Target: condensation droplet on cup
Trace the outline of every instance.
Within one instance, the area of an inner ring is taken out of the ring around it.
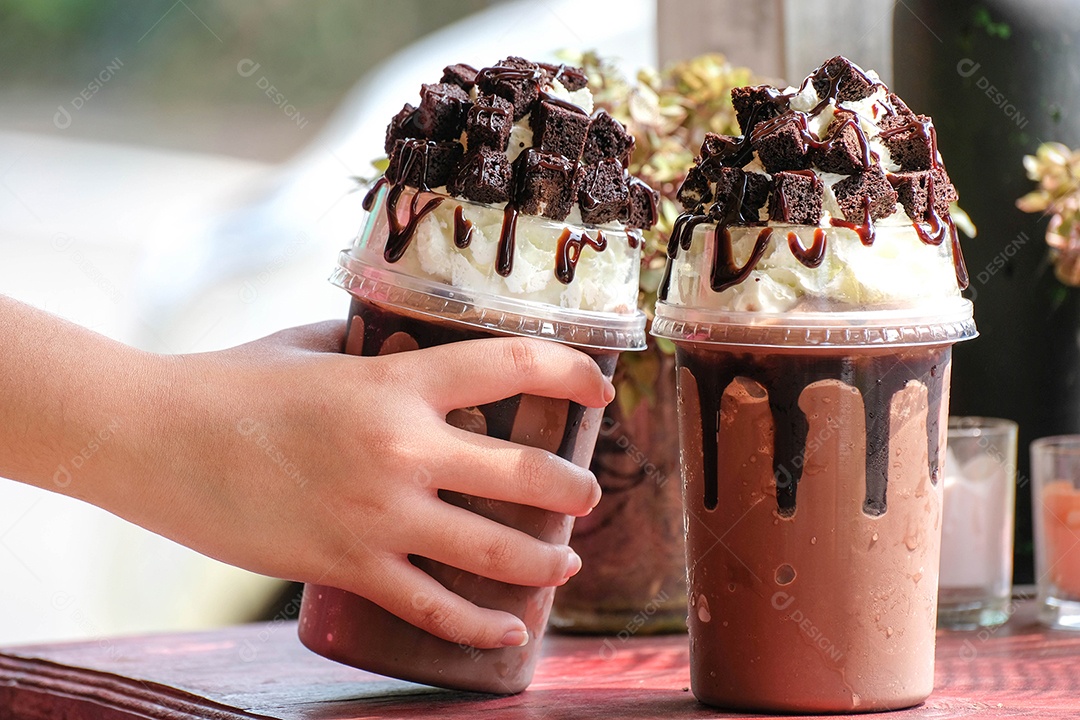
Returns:
[[[796,573],[793,567],[788,564],[783,564],[776,569],[775,576],[776,583],[783,586],[792,583],[796,576]]]
[[[893,634],[893,628],[890,626],[886,628],[886,632],[885,633],[887,638],[891,638]]]
[[[699,620],[704,623],[708,623],[711,619],[711,615],[706,597],[702,595],[697,607],[697,612]]]
[[[817,540],[816,536],[813,536],[810,541],[810,542],[812,545],[816,545],[817,541]]]

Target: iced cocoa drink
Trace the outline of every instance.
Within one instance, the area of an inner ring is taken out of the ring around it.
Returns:
[[[692,690],[700,701],[730,709],[789,712],[856,712],[903,708],[922,702],[932,691],[944,452],[947,426],[951,344],[975,335],[970,303],[959,294],[968,281],[948,205],[956,196],[938,154],[932,121],[914,113],[871,74],[838,56],[817,69],[798,88],[742,87],[731,93],[743,137],[708,136],[679,194],[686,211],[676,223],[652,332],[675,341],[689,587]]]
[[[641,247],[640,230],[656,221],[655,193],[625,171],[632,140],[621,125],[604,113],[594,114],[585,77],[577,69],[510,58],[480,71],[461,64],[445,68],[441,83],[423,85],[419,108],[406,105],[387,127],[388,170],[365,199],[368,221],[351,249],[343,252],[332,280],[353,295],[345,352],[356,355],[383,355],[478,338],[528,336],[569,344],[589,354],[610,378],[620,351],[644,348],[644,316],[636,307]],[[524,620],[530,641],[523,647],[482,650],[436,637],[400,619],[366,599],[332,587],[306,586],[298,631],[303,644],[324,656],[377,673],[442,687],[496,693],[518,693],[531,682],[555,589],[508,585],[418,556],[410,560],[453,592],[482,607],[506,611]],[[486,405],[452,410],[446,421],[462,429],[546,450],[588,468],[603,414],[564,399],[520,395]],[[439,498],[553,544],[568,543],[574,518],[526,506],[442,491]],[[425,483],[424,468],[416,468],[416,481]]]

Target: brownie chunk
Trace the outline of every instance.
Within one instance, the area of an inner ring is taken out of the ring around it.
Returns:
[[[587,165],[594,165],[606,158],[613,158],[619,160],[625,168],[628,164],[634,144],[633,138],[622,124],[613,118],[605,110],[599,110],[593,117],[589,126],[582,156],[582,162]]]
[[[529,118],[529,124],[533,131],[533,146],[545,152],[561,155],[576,160],[581,157],[590,125],[590,117],[583,111],[541,98]]]
[[[894,110],[896,115],[903,116],[914,116],[915,114],[903,100],[899,96],[894,93],[890,92],[887,96],[888,101]]]
[[[897,193],[899,201],[904,208],[907,215],[915,221],[925,222],[930,220],[932,205],[939,215],[948,213],[949,203],[959,198],[944,169],[939,167],[929,171],[921,171],[901,172],[888,175],[888,180]],[[933,198],[930,198],[932,184]]]
[[[934,196],[932,200],[935,208],[940,215],[944,215],[948,212],[950,203],[959,199],[958,193],[947,174],[944,167],[940,165],[935,165],[930,171],[933,178],[933,192]]]
[[[450,194],[481,203],[501,203],[509,201],[512,185],[512,166],[504,152],[484,146],[475,146],[470,148],[459,168],[450,181],[447,188]]]
[[[628,190],[625,171],[620,162],[608,157],[595,166],[584,168],[578,194],[578,201],[580,205],[582,218],[585,223],[598,225],[613,221],[625,215],[628,198]]]
[[[879,124],[881,131],[880,138],[889,151],[891,159],[900,166],[901,171],[927,170],[931,168],[934,157],[933,126],[930,118],[922,115],[898,116],[886,116]]]
[[[544,73],[538,65],[518,57],[509,57],[493,67],[481,69],[476,76],[476,85],[481,92],[500,96],[509,101],[514,107],[514,121],[519,120],[531,111],[532,107],[538,96],[540,79]]]
[[[630,228],[649,229],[658,221],[658,213],[659,193],[654,190],[643,181],[638,178],[631,176],[628,185],[628,197],[625,215],[623,219],[625,224]]]
[[[501,96],[480,94],[467,113],[465,130],[470,151],[475,147],[483,146],[501,151],[506,151],[513,123],[513,105]]]
[[[759,173],[746,172],[741,169],[724,167],[720,169],[714,192],[715,202],[709,210],[710,217],[715,220],[734,223],[755,222],[759,221],[759,210],[767,201],[769,197],[770,182],[767,176]]]
[[[715,182],[720,179],[720,174],[726,160],[735,157],[739,149],[739,144],[734,138],[707,132],[701,147],[701,154],[695,161],[710,182]]]
[[[387,127],[384,145],[384,150],[389,158],[397,141],[405,139],[423,137],[423,133],[416,123],[416,108],[406,102],[402,109],[392,119]]]
[[[579,164],[562,156],[545,153],[534,148],[527,148],[514,163],[515,195],[513,199],[520,212],[533,215],[541,215],[556,220],[565,220],[577,198],[577,191],[582,175]]]
[[[836,98],[837,102],[846,101],[857,101],[867,97],[873,93],[875,84],[858,66],[842,56],[836,56],[825,62],[823,66],[811,76],[814,88],[819,98],[827,97],[833,82],[837,82]]]
[[[779,91],[767,85],[732,88],[731,98],[739,127],[744,135],[749,134],[757,123],[776,117],[787,110],[787,103],[778,99],[780,95]]]
[[[437,142],[420,139],[397,140],[390,156],[390,162],[386,172],[386,177],[391,183],[402,184],[422,189],[436,188],[447,184],[451,177],[454,169],[463,156],[463,149],[461,144],[455,141],[445,141]]]
[[[540,68],[544,72],[544,76],[548,81],[557,80],[562,84],[564,88],[572,92],[587,87],[588,79],[584,72],[579,68],[563,64],[557,65],[546,63],[539,63]]]
[[[765,125],[758,125],[751,137],[751,144],[765,168],[770,174],[782,171],[805,169],[809,167],[809,156],[807,144],[804,137],[804,127],[799,116],[794,113],[789,113]]]
[[[692,166],[677,193],[677,198],[685,212],[695,212],[703,205],[713,200],[713,193],[709,182],[701,168],[697,166]]]
[[[773,186],[769,201],[769,215],[771,220],[792,224],[817,225],[820,221],[823,202],[824,183],[811,171],[783,171],[773,174]]]
[[[454,84],[467,91],[475,85],[477,70],[469,65],[460,63],[445,67],[440,82]]]
[[[897,194],[878,165],[866,171],[852,175],[834,184],[832,189],[847,222],[863,223],[868,202],[872,220],[879,220],[890,215],[894,212],[897,199]]]
[[[417,114],[416,123],[426,138],[434,140],[455,140],[460,137],[471,101],[469,95],[458,85],[446,83],[422,84],[421,89],[421,101]]]
[[[836,112],[828,130],[825,140],[826,147],[811,149],[811,162],[824,172],[837,173],[846,175],[861,172],[865,169],[861,129],[858,128],[858,119],[855,113],[842,110]]]

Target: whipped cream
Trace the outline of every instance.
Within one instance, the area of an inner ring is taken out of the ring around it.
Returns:
[[[380,254],[388,233],[385,210],[379,205],[371,217],[367,248],[378,251],[365,253],[365,259],[393,271],[459,288],[472,293],[544,303],[565,309],[625,314],[636,313],[641,249],[637,239],[628,237],[627,231],[617,224],[587,228],[573,224],[573,215],[565,221],[555,221],[538,216],[518,215],[513,249],[514,257],[512,270],[505,278],[496,271],[497,254],[505,215],[503,207],[482,205],[455,198],[445,198],[438,207],[419,220],[407,250],[395,264],[386,263]],[[581,249],[572,281],[564,284],[555,274],[561,234],[567,229],[596,238],[598,233],[603,235],[608,247],[599,253],[586,243]],[[471,240],[467,248],[459,248],[455,242],[455,214],[459,205],[464,219],[472,224]],[[402,195],[399,206],[408,205],[412,191]],[[444,195],[446,190],[441,188],[433,192]]]
[[[874,245],[865,246],[855,231],[840,227],[820,228],[770,223],[773,232],[763,256],[743,281],[716,293],[710,286],[710,271],[715,245],[715,225],[705,224],[696,227],[691,248],[670,261],[672,278],[666,303],[725,311],[771,313],[904,308],[960,297],[948,242],[936,246],[923,243],[910,222],[883,222],[878,223]],[[820,266],[810,269],[794,256],[789,247],[788,232],[794,232],[805,249],[813,245],[815,229],[825,233],[826,250]],[[751,226],[729,226],[736,265],[745,265],[763,228]]]

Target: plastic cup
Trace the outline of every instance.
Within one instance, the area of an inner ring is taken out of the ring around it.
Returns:
[[[439,248],[409,246],[401,257],[389,262],[384,252],[393,230],[386,189],[379,192],[366,224],[353,247],[342,253],[332,280],[352,294],[345,352],[356,355],[380,355],[478,338],[520,336],[544,338],[578,347],[592,357],[610,378],[620,351],[644,348],[644,316],[635,308],[640,249],[636,240],[617,227],[601,229],[614,256],[606,259],[628,276],[617,278],[634,293],[626,298],[625,312],[571,310],[552,303],[498,296],[492,292],[469,290],[423,276],[424,255]],[[412,562],[454,592],[482,607],[507,611],[523,619],[531,637],[525,647],[483,650],[437,637],[398,618],[365,598],[328,586],[307,584],[300,613],[299,637],[310,650],[343,663],[388,676],[441,687],[502,694],[521,692],[532,680],[555,589],[515,586],[488,579],[425,558],[411,557]],[[602,411],[561,399],[521,395],[482,406],[451,411],[446,421],[467,430],[544,449],[587,468],[601,424]],[[568,543],[574,518],[531,507],[441,491],[441,499],[551,543]],[[479,234],[498,226],[504,211],[426,192],[417,194],[409,188],[396,202],[397,223],[408,224],[410,209],[438,199],[438,212],[428,213],[420,222],[444,224],[460,214]],[[516,217],[518,238],[547,239],[554,249],[567,225],[529,216]],[[478,248],[469,267],[474,285],[495,289],[505,282],[497,271],[494,251],[486,263],[477,255],[492,248]],[[435,479],[421,466],[414,471],[413,482],[428,484]],[[553,292],[588,292],[573,285],[581,278],[555,286]],[[532,256],[519,259],[539,264],[537,244],[532,242]],[[423,611],[427,597],[416,597],[413,604]],[[595,228],[570,228],[596,236]],[[554,272],[554,250],[548,256]],[[443,627],[453,637],[453,626]]]
[[[688,282],[658,305],[652,334],[675,341],[688,571],[692,691],[701,702],[734,710],[804,713],[840,713],[896,709],[920,703],[932,691],[942,505],[941,467],[944,459],[952,343],[975,335],[971,303],[958,297],[918,306],[885,309],[817,306],[805,312],[718,311],[708,286]],[[701,229],[702,254],[711,258],[712,234]]]
[[[994,627],[1005,623],[1011,615],[1014,523],[1018,424],[1006,419],[962,416],[949,418],[948,460],[945,466],[944,487],[944,507],[938,612],[939,627],[961,630],[976,630],[982,627]]]
[[[1061,435],[1037,439],[1030,444],[1036,576],[1038,589],[1038,614],[1041,623],[1056,629],[1080,631],[1080,494],[1080,435]]]

